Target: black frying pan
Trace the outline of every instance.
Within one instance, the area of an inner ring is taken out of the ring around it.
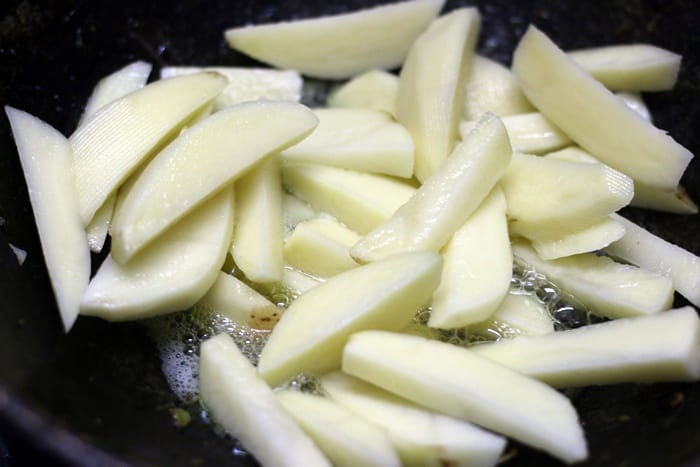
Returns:
[[[218,438],[197,416],[185,430],[174,427],[169,410],[178,405],[161,374],[159,358],[142,327],[136,324],[113,324],[82,316],[68,336],[63,334],[47,277],[21,171],[4,113],[0,123],[0,260],[0,465],[38,465],[49,461],[66,465],[254,465],[252,458],[232,456],[232,441]],[[372,4],[378,0],[346,0],[340,5],[316,0],[298,1],[209,0],[166,2],[123,0],[117,2],[5,0],[0,8],[0,102],[30,111],[68,134],[73,131],[87,98],[99,78],[138,58],[159,64],[252,64],[249,60],[229,50],[222,39],[223,29],[251,22],[272,21],[341,12]],[[673,92],[647,96],[658,125],[695,153],[700,152],[700,58],[700,11],[692,0],[651,1],[623,0],[606,2],[495,0],[477,2],[484,18],[479,51],[509,64],[512,49],[529,22],[536,24],[566,49],[620,42],[643,41],[666,47],[685,56],[679,83]],[[621,466],[700,465],[700,384],[624,385],[577,390],[571,395],[584,424],[591,451],[590,466]],[[629,210],[624,212],[658,234],[698,254],[700,249],[698,218]],[[517,454],[506,466],[543,466],[559,464],[547,456],[516,445]],[[699,164],[693,161],[683,181],[692,197],[700,202]],[[28,251],[27,263],[20,267],[8,247],[8,241]],[[468,2],[447,2],[450,9]]]

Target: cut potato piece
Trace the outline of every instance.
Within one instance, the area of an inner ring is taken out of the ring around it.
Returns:
[[[108,255],[86,290],[80,305],[81,314],[96,316],[112,321],[140,319],[187,309],[198,301],[213,285],[224,261],[232,233],[233,219],[233,189],[226,189],[185,217],[157,241],[144,250],[139,256],[125,265],[121,265]]]
[[[549,313],[545,307],[538,299],[531,295],[525,295],[507,294],[504,298],[495,312],[486,320],[468,327],[468,334],[476,334],[492,338],[511,338],[519,335],[538,336],[554,332],[554,323]]]
[[[401,462],[386,433],[382,428],[362,418],[331,399],[290,390],[282,390],[275,393],[278,400],[336,467],[355,467],[359,466],[376,467],[401,467]]]
[[[474,347],[473,352],[488,359],[556,387],[587,386],[597,384],[612,384],[628,382],[691,381],[700,380],[700,323],[697,312],[690,306],[651,316],[623,319],[595,324],[539,337],[522,337]]]
[[[421,306],[427,304],[440,279],[441,259],[438,254],[427,252],[396,255],[385,260],[344,272],[309,290],[292,303],[273,330],[261,354],[258,367],[259,374],[273,387],[300,373],[320,374],[340,367],[343,346],[350,335],[362,329],[402,329]]]
[[[351,246],[355,244],[360,238],[358,234],[337,222],[326,218],[319,218],[298,223],[294,231],[285,242],[284,251],[284,257],[287,263],[311,275],[326,278],[359,266],[351,257],[349,251]]]
[[[682,56],[661,48],[646,44],[629,44],[598,47],[569,51],[568,56],[611,91],[660,91],[672,89],[676,82],[681,62]]]
[[[458,137],[458,124],[462,112],[464,88],[462,84],[470,69],[480,25],[480,16],[475,8],[461,8],[437,19],[430,26],[412,45],[401,71],[397,93],[396,112],[398,121],[406,127],[413,137],[415,148],[415,175],[418,180],[424,181],[441,166],[453,150]]]
[[[288,193],[282,193],[282,208],[285,231],[285,238],[291,234],[298,223],[318,217],[318,212],[308,204],[295,196]]]
[[[415,189],[407,183],[385,176],[365,173],[319,165],[301,164],[300,165],[286,166],[282,169],[283,182],[295,195],[308,202],[315,208],[329,213],[358,233],[365,234],[386,220],[415,193]]]
[[[442,167],[423,183],[411,198],[395,212],[393,216],[362,238],[351,250],[352,257],[362,263],[376,260],[399,252],[426,250],[437,251],[445,245],[453,234],[479,206],[505,171],[511,159],[511,149],[506,131],[498,117],[488,113],[469,136],[459,145]]]
[[[295,143],[312,131],[318,121],[308,109],[300,104],[278,101],[255,101],[234,106],[216,113],[187,130],[162,151],[152,160],[129,188],[119,195],[122,199],[115,212],[112,230],[112,255],[116,261],[123,264],[146,245],[193,209],[239,177],[264,157]]]
[[[510,234],[520,235],[536,240],[552,240],[592,226],[601,222],[610,214],[627,205],[633,197],[633,182],[629,177],[605,165],[566,161],[514,153],[507,171],[501,180],[501,185],[507,200]]]
[[[96,212],[89,224],[85,227],[88,243],[91,251],[95,253],[100,253],[103,247],[110,229],[112,218],[117,196],[116,193],[109,196],[102,205]]]
[[[506,444],[503,437],[490,433],[464,421],[422,409],[408,401],[358,379],[341,372],[334,372],[323,376],[321,381],[323,389],[336,401],[362,417],[384,428],[400,456],[404,466],[450,466],[489,467],[496,464]]]
[[[626,229],[625,235],[606,249],[608,253],[638,266],[668,277],[673,282],[673,286],[678,292],[695,306],[700,306],[700,258],[696,255],[657,236],[617,214],[614,219],[622,223]]]
[[[508,291],[512,275],[512,257],[506,219],[506,202],[501,189],[497,186],[469,218],[454,234],[442,253],[444,261],[441,283],[433,295],[432,308],[428,326],[436,328],[458,328],[484,320],[494,313]]]
[[[470,74],[466,81],[464,107],[462,116],[465,120],[476,121],[486,112],[491,112],[501,117],[532,112],[535,110],[523,93],[517,80],[509,69],[503,65],[491,59],[478,55],[474,55]]]
[[[568,463],[584,460],[587,456],[586,442],[574,408],[566,397],[548,386],[488,360],[464,348],[420,337],[381,331],[364,331],[355,334],[349,339],[343,353],[342,370],[423,406],[447,415],[470,421],[544,451]]]
[[[549,240],[532,240],[532,245],[541,259],[548,260],[555,259],[574,255],[602,250],[613,242],[622,238],[625,233],[625,227],[619,222],[609,217],[604,219],[600,222],[582,230],[564,235],[558,238]]]
[[[628,175],[635,180],[659,188],[674,189],[693,155],[689,151],[677,143],[669,136],[646,121],[578,66],[546,36],[532,25],[521,40],[514,54],[513,70],[530,101],[550,120],[581,146],[605,164]]]
[[[236,264],[249,280],[256,282],[275,282],[280,280],[284,263],[283,250],[284,242],[280,172],[277,154],[273,154],[257,165],[235,183],[236,200],[235,221],[231,254]]]
[[[195,307],[226,316],[236,323],[256,329],[270,330],[275,325],[279,318],[281,311],[278,307],[263,296],[233,276],[219,271],[216,281],[201,299],[196,303]]]
[[[277,283],[256,284],[257,287],[271,297],[274,302],[281,306],[287,306],[293,300],[308,290],[324,282],[322,278],[313,277],[286,264],[283,269],[281,281]]]
[[[161,146],[177,134],[190,117],[215,97],[225,87],[225,79],[216,73],[202,73],[155,82],[104,107],[92,118],[79,127],[69,139],[74,153],[74,170],[82,223],[87,225],[101,205],[126,179],[143,162]]]
[[[639,93],[621,92],[615,94],[619,98],[631,109],[641,117],[648,122],[652,123],[652,119],[651,114],[642,97]]]
[[[385,112],[394,118],[396,114],[396,97],[398,89],[398,76],[382,70],[370,70],[354,78],[333,91],[326,100],[326,106],[333,108],[362,108]]]
[[[287,22],[240,27],[226,30],[225,37],[231,47],[259,60],[284,69],[295,69],[306,75],[319,78],[346,79],[374,68],[389,69],[397,67],[402,63],[412,43],[437,15],[444,4],[444,0],[412,0],[338,15]]]
[[[629,265],[616,263],[609,258],[590,253],[547,261],[541,259],[531,247],[522,242],[513,242],[512,247],[514,256],[518,257],[531,266],[538,272],[546,275],[548,279],[573,295],[582,303],[590,308],[595,314],[613,319],[652,314],[669,309],[673,299],[673,286],[667,277]]]
[[[8,106],[4,109],[8,117],[20,160],[48,274],[65,331],[69,331],[77,318],[81,298],[88,284],[90,273],[90,254],[86,236],[79,213],[72,168],[73,155],[67,139],[50,125],[23,111]]]
[[[239,440],[261,465],[271,467],[326,466],[331,467],[330,463],[311,440],[294,421],[276,398],[273,392],[257,375],[255,368],[241,352],[231,338],[225,334],[220,334],[203,342],[200,349],[199,387],[201,397],[209,412],[217,423],[229,434]]]
[[[414,148],[411,136],[403,126],[397,123],[388,115],[382,112],[365,109],[317,109],[313,111],[319,120],[319,125],[310,135],[299,143],[283,151],[281,156],[286,163],[303,163],[322,164],[371,173],[378,173],[408,178],[412,177],[414,164]]]

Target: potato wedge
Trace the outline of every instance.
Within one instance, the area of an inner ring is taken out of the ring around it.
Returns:
[[[382,70],[375,69],[366,72],[356,77],[339,87],[333,90],[326,100],[326,106],[333,108],[362,108],[384,112],[395,118],[396,114],[396,96],[398,89],[398,76]]]

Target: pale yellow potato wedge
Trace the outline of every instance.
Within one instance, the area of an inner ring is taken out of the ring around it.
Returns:
[[[82,222],[86,226],[102,204],[139,166],[180,131],[189,118],[220,93],[225,85],[225,78],[215,73],[201,73],[152,83],[104,107],[92,118],[79,127],[69,138],[74,154],[74,170]]]
[[[249,280],[256,282],[275,282],[281,279],[283,264],[284,232],[282,212],[282,191],[278,155],[274,153],[259,163],[235,182],[236,200],[234,234],[230,252],[236,264]]]
[[[506,218],[506,202],[502,190],[497,185],[478,208],[454,234],[442,252],[444,262],[441,281],[433,296],[428,326],[443,329],[458,328],[482,321],[494,313],[508,292],[512,275],[512,266],[513,262]]]
[[[401,462],[384,429],[377,425],[360,417],[336,402],[328,398],[292,390],[281,390],[274,393],[278,400],[336,467],[355,467],[359,466],[376,467],[401,467]]]
[[[106,258],[89,284],[80,304],[80,314],[100,317],[112,321],[120,321],[140,319],[187,309],[196,303],[210,288],[216,280],[226,255],[232,233],[233,219],[233,193],[230,187],[199,207],[179,222],[156,242],[143,250],[142,254],[125,265],[118,264],[110,255]]]
[[[72,169],[73,154],[67,139],[50,125],[23,111],[7,106],[5,108],[17,149],[42,249],[44,260],[65,332],[69,331],[78,316],[80,300],[88,284],[90,273],[90,254],[86,236],[80,216]]]
[[[660,91],[672,89],[676,82],[682,57],[677,54],[662,48],[647,44],[623,44],[568,51],[568,56],[607,88],[613,91]]]
[[[379,111],[355,108],[315,109],[314,114],[320,119],[317,128],[305,139],[280,153],[284,163],[302,163],[321,164],[371,173],[377,173],[407,178],[412,177],[414,165],[414,148],[411,136],[403,126],[397,123],[387,114]]]
[[[439,18],[413,43],[400,73],[396,104],[396,114],[398,121],[406,127],[413,137],[415,148],[415,175],[418,180],[424,181],[441,166],[453,150],[458,137],[458,124],[462,112],[464,89],[463,82],[470,69],[480,25],[480,17],[476,8],[461,8]]]
[[[421,337],[382,331],[363,331],[353,335],[345,346],[342,365],[343,371],[437,412],[472,422],[546,452],[568,463],[584,460],[587,456],[587,446],[575,409],[564,395],[544,384],[481,357],[468,349]]]
[[[278,68],[299,70],[302,74],[319,78],[345,79],[375,68],[390,69],[397,67],[402,63],[412,43],[437,15],[444,4],[444,0],[411,0],[357,11],[350,13],[286,22],[240,27],[226,30],[225,37],[231,47],[252,57]]]
[[[88,243],[91,251],[97,254],[101,252],[109,232],[117,195],[114,193],[108,197],[102,205],[96,212],[89,224],[85,227]]]
[[[251,453],[260,464],[267,467],[332,466],[318,448],[296,423],[279,402],[270,388],[258,376],[255,368],[240,351],[230,336],[222,333],[205,341],[200,348],[199,387],[201,397],[208,411],[219,425],[229,434],[240,441],[246,450]]]
[[[529,100],[549,119],[577,143],[605,164],[628,175],[635,180],[657,188],[674,189],[693,155],[664,132],[658,129],[631,110],[618,98],[581,68],[539,30],[531,26],[521,40],[514,54],[512,68]]]
[[[619,98],[631,109],[641,117],[648,122],[652,123],[652,117],[650,111],[646,105],[640,93],[624,92],[619,92],[615,94]]]
[[[669,309],[673,300],[673,286],[670,279],[656,273],[625,264],[616,263],[610,258],[589,253],[566,257],[548,261],[541,259],[531,247],[523,242],[513,242],[512,247],[513,254],[534,268],[538,272],[546,275],[548,279],[573,295],[595,314],[613,319],[655,314]]]
[[[257,287],[273,299],[275,303],[282,305],[287,306],[291,300],[295,299],[308,290],[326,281],[321,278],[311,276],[289,265],[285,265],[283,269],[281,280],[276,283],[256,284]]]
[[[487,114],[465,140],[457,146],[452,154],[436,173],[427,179],[411,198],[395,212],[393,216],[363,237],[350,251],[354,259],[362,263],[376,260],[399,252],[427,250],[437,251],[445,245],[453,234],[479,206],[506,170],[511,158],[511,148],[506,131],[499,118],[491,114]]]
[[[532,240],[532,245],[539,257],[545,260],[550,260],[574,255],[602,250],[613,242],[618,240],[624,236],[625,232],[625,227],[619,222],[609,217],[591,226],[578,231],[566,234],[554,239]]]
[[[286,192],[282,194],[282,213],[284,222],[285,234],[286,239],[293,231],[296,225],[300,222],[318,217],[319,213],[308,204],[295,196]]]
[[[521,337],[473,347],[474,353],[555,387],[567,387],[630,382],[693,381],[700,380],[700,322],[696,310],[689,306],[650,316],[614,320],[538,337]]]
[[[545,306],[532,295],[507,294],[501,302],[497,310],[486,320],[469,326],[466,331],[470,334],[477,334],[489,338],[510,338],[521,335],[538,336],[554,332],[554,323]]]
[[[505,439],[464,421],[420,408],[407,400],[341,372],[337,371],[323,376],[321,380],[323,390],[330,394],[331,398],[360,416],[384,428],[396,449],[405,467],[438,466],[490,467],[496,464],[505,447]]]
[[[427,303],[439,282],[442,260],[436,253],[421,252],[402,254],[344,272],[309,290],[294,301],[285,312],[271,334],[260,356],[258,371],[262,378],[273,387],[300,373],[320,374],[340,367],[343,346],[350,335],[364,329],[400,329],[406,325],[419,308]]]
[[[326,100],[326,106],[333,108],[364,108],[372,110],[382,111],[395,118],[396,114],[396,97],[398,89],[398,76],[383,70],[374,69],[366,72],[354,78],[332,91]]]
[[[279,101],[256,101],[236,105],[216,113],[190,128],[154,157],[127,190],[122,190],[112,225],[112,255],[117,262],[125,263],[141,249],[193,209],[240,176],[265,157],[295,143],[312,131],[318,121],[311,111],[299,104]]]
[[[358,233],[365,234],[392,216],[397,209],[407,201],[417,191],[410,184],[387,176],[365,173],[321,165],[303,164],[289,166],[284,166],[282,170],[283,184],[295,195],[311,204],[315,209],[329,213]]]

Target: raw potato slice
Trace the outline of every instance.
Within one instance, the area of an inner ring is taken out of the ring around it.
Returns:
[[[405,326],[420,307],[426,304],[440,280],[441,258],[436,253],[421,252],[396,255],[385,260],[344,272],[309,290],[292,303],[273,330],[260,356],[258,372],[272,387],[300,373],[320,374],[339,368],[343,347],[348,337],[355,332],[366,329],[383,329],[398,330]]]
[[[648,122],[652,123],[652,119],[651,114],[642,97],[639,93],[620,92],[615,94],[619,98],[631,109],[635,111],[638,115]]]
[[[587,386],[597,384],[612,384],[628,382],[691,381],[700,380],[700,321],[695,310],[690,306],[651,316],[615,320],[539,337],[521,337],[473,347],[474,353],[555,387]]]
[[[319,214],[309,205],[295,196],[288,193],[283,193],[282,198],[282,206],[285,231],[285,238],[291,234],[298,223],[318,217]]]
[[[476,334],[492,338],[510,338],[520,335],[539,336],[554,332],[554,324],[549,313],[543,304],[538,301],[534,296],[526,295],[507,294],[495,312],[486,320],[468,327],[468,334]]]
[[[521,40],[514,54],[513,70],[530,101],[550,120],[581,146],[605,164],[628,175],[636,181],[660,188],[675,189],[683,172],[693,156],[689,151],[677,143],[669,136],[646,121],[582,69],[539,30],[531,26]]]
[[[412,45],[400,74],[396,105],[397,120],[406,127],[413,137],[415,148],[415,175],[418,180],[424,181],[441,166],[453,150],[458,137],[458,125],[462,111],[464,88],[462,84],[470,69],[480,25],[480,16],[475,8],[461,8],[437,19],[430,26]]]
[[[510,233],[516,235],[521,235],[534,240],[552,240],[592,226],[606,219],[608,215],[627,205],[633,197],[633,182],[629,177],[605,165],[566,161],[514,153],[507,171],[500,182],[507,200]]]
[[[607,88],[613,91],[660,91],[672,89],[676,82],[681,62],[682,56],[661,48],[646,44],[628,44],[626,45],[616,45],[569,51],[568,56],[581,67],[587,71]]]
[[[444,4],[444,0],[412,0],[338,15],[287,22],[242,27],[226,30],[225,37],[231,47],[278,68],[298,69],[302,74],[319,78],[340,79],[349,78],[373,68],[392,69],[401,65],[412,43],[437,15]]]
[[[282,390],[275,393],[278,400],[302,428],[321,449],[333,464],[338,467],[355,467],[359,466],[376,467],[401,467],[401,462],[386,433],[382,428],[364,419],[330,399],[315,395],[289,390]]]
[[[514,256],[518,257],[531,266],[538,272],[546,275],[548,279],[573,295],[582,303],[590,308],[595,314],[613,319],[653,314],[669,309],[673,299],[673,286],[668,278],[634,266],[616,263],[609,258],[590,253],[547,261],[540,259],[534,250],[523,242],[513,242],[512,247]]]
[[[617,214],[614,218],[626,227],[626,235],[606,249],[608,253],[638,266],[668,277],[673,282],[673,286],[678,292],[695,306],[700,306],[700,258],[696,255],[657,236]]]
[[[82,222],[86,226],[104,201],[152,154],[175,135],[191,116],[215,97],[225,87],[225,79],[216,73],[202,73],[155,82],[106,106],[71,135],[70,141],[74,154],[74,170]]]
[[[324,282],[324,280],[311,276],[288,265],[284,265],[281,281],[277,283],[259,284],[259,287],[278,304],[285,306],[289,305],[290,301],[295,299],[308,290]]]
[[[220,426],[229,434],[240,441],[261,465],[268,467],[332,466],[311,440],[294,421],[276,398],[273,392],[258,376],[255,368],[241,352],[231,338],[225,334],[220,334],[207,340],[200,347],[199,388],[201,397],[209,412]]]
[[[471,72],[466,82],[463,116],[465,120],[477,121],[486,112],[491,112],[501,117],[532,112],[535,110],[523,93],[517,80],[508,68],[501,64],[486,57],[475,55],[473,59]]]
[[[442,253],[444,262],[441,282],[433,295],[432,309],[427,326],[444,329],[458,328],[484,320],[494,313],[508,291],[512,275],[512,257],[506,219],[506,203],[501,189],[497,185],[469,219],[454,234]]]
[[[378,173],[407,178],[412,177],[414,164],[414,148],[411,136],[403,126],[397,123],[388,115],[382,112],[365,109],[317,109],[313,111],[319,120],[319,125],[310,135],[299,143],[281,152],[284,163],[301,163],[322,164],[371,173]]]
[[[273,154],[257,165],[235,183],[236,201],[234,232],[231,253],[236,264],[249,280],[256,282],[275,282],[281,279],[284,260],[283,254],[284,240],[280,172],[277,154]]]
[[[334,90],[326,100],[326,106],[333,108],[363,108],[385,112],[392,117],[396,117],[396,97],[398,89],[398,76],[382,70],[370,70],[356,77]]]
[[[550,260],[574,255],[602,250],[613,242],[618,240],[624,236],[625,232],[625,227],[619,222],[609,217],[590,227],[563,236],[552,240],[533,240],[532,245],[539,257],[545,260]]]
[[[50,125],[23,111],[7,106],[5,110],[9,120],[22,168],[47,269],[65,331],[69,331],[77,318],[81,298],[88,284],[90,273],[90,255],[86,236],[79,214],[72,169],[72,151],[67,139]]]
[[[349,251],[351,246],[355,244],[360,238],[358,234],[337,222],[326,218],[320,218],[298,223],[294,231],[285,242],[284,257],[287,263],[311,275],[324,278],[330,277],[358,266],[356,262],[351,258]]]
[[[385,176],[365,173],[319,165],[302,164],[282,167],[283,181],[290,191],[319,210],[329,213],[358,233],[365,234],[392,216],[416,191],[410,184]]]
[[[121,265],[108,255],[86,290],[80,305],[81,314],[96,316],[112,321],[121,321],[145,318],[186,309],[195,304],[214,284],[225,258],[232,232],[233,218],[233,189],[226,189],[188,215],[157,241],[144,250],[137,258],[125,265]]]
[[[205,309],[210,312],[225,315],[236,323],[256,329],[270,330],[276,324],[281,313],[279,308],[263,296],[233,276],[220,271],[215,282],[202,298],[194,306]]]
[[[259,68],[225,67],[173,67],[162,67],[160,74],[161,80],[177,76],[188,75],[200,72],[207,71],[219,73],[227,79],[228,83],[217,97],[213,101],[215,111],[243,102],[261,99],[268,100],[278,100],[300,102],[303,81],[299,73],[293,70],[278,70]]]
[[[544,451],[568,463],[584,460],[587,456],[586,442],[574,408],[566,397],[548,386],[481,357],[467,349],[441,342],[420,337],[381,331],[364,331],[355,334],[349,339],[343,353],[343,371],[437,412],[472,422]]]
[[[124,264],[146,245],[193,209],[239,177],[264,157],[297,142],[311,132],[318,121],[311,111],[299,104],[279,101],[256,101],[237,105],[216,113],[187,130],[157,155],[145,168],[129,188],[119,195],[121,199],[114,216],[112,230],[112,255],[117,262]]]
[[[400,456],[405,467],[439,466],[490,467],[496,464],[505,447],[506,442],[504,438],[481,429],[467,422],[422,409],[408,401],[358,379],[341,372],[334,372],[321,377],[322,387],[333,399],[350,410],[385,429]]]
[[[95,253],[100,253],[103,247],[110,229],[112,217],[116,202],[117,195],[114,193],[108,197],[100,208],[96,212],[89,224],[85,227],[88,243],[91,251]]]

